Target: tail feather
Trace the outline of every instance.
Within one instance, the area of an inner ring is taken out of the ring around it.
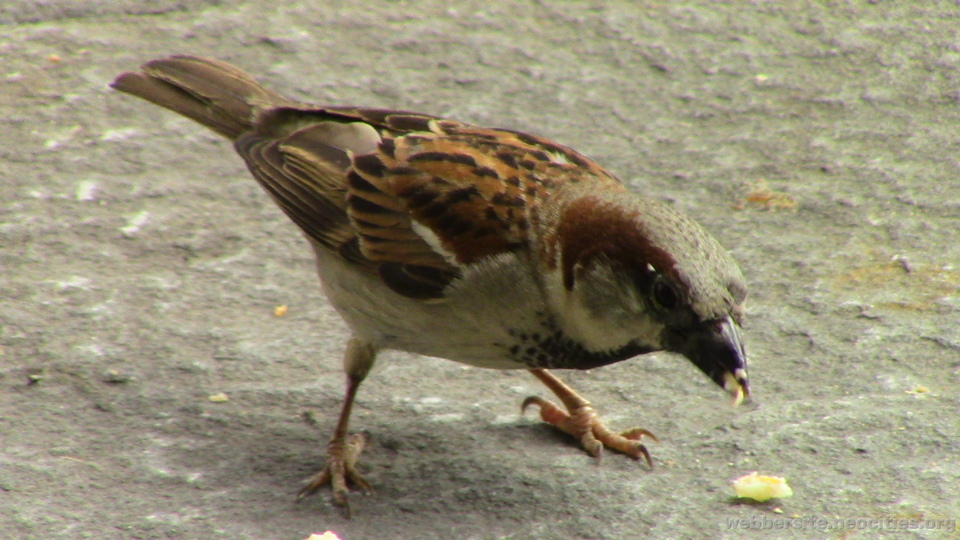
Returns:
[[[261,86],[249,75],[233,66],[216,60],[186,56],[175,56],[146,63],[139,73],[128,72],[121,75],[111,83],[112,88],[131,94],[188,117],[222,135],[234,140],[243,133],[251,129],[259,112],[265,109],[288,104],[287,100]]]
[[[325,109],[288,100],[262,87],[248,74],[231,65],[215,60],[189,56],[174,56],[148,62],[137,72],[123,73],[112,82],[113,87],[185,116],[232,140],[237,151],[254,177],[287,215],[318,245],[335,251],[354,240],[355,234],[347,212],[346,173],[351,163],[349,153],[367,153],[375,150],[382,139],[376,129],[351,112],[329,112]],[[355,260],[357,264],[370,266],[369,261]]]

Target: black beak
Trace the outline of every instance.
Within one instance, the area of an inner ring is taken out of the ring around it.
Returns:
[[[708,322],[694,329],[668,330],[665,337],[667,349],[684,355],[717,384],[729,392],[734,398],[735,406],[751,394],[747,372],[747,358],[742,339],[740,326],[728,317],[723,319]]]

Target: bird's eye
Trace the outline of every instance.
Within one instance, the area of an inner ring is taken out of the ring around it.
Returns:
[[[671,310],[677,307],[679,303],[679,296],[674,288],[670,283],[660,278],[654,281],[652,288],[652,297],[656,304],[663,309],[667,310]]]

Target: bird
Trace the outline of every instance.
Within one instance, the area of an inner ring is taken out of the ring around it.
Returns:
[[[291,100],[261,86],[251,75],[221,60],[178,54],[145,63],[138,71],[121,73],[110,86],[191,119],[232,141],[253,177],[302,232],[313,250],[323,292],[350,329],[342,361],[346,376],[345,398],[321,468],[297,493],[298,500],[330,484],[334,503],[350,518],[349,488],[373,491],[356,466],[370,436],[349,431],[350,414],[360,386],[383,350],[399,350],[485,368],[528,370],[554,393],[560,404],[532,395],[521,407],[539,406],[541,420],[577,438],[585,451],[598,459],[606,447],[654,466],[644,440],[658,440],[650,431],[638,427],[617,433],[606,426],[592,404],[550,370],[588,370],[657,351],[677,352],[732,396],[735,405],[751,395],[742,329],[747,288],[742,272],[730,253],[703,227],[668,204],[629,190],[617,177],[583,155],[561,144],[519,131],[478,126],[428,114],[378,108],[315,105]]]

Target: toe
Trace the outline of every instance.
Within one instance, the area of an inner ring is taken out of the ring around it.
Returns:
[[[356,463],[362,451],[369,441],[368,436],[364,433],[357,433],[344,438],[332,440],[328,447],[328,459],[322,470],[312,477],[297,493],[297,500],[301,499],[314,493],[322,487],[330,484],[334,503],[342,509],[346,518],[350,517],[348,480],[364,491],[372,493],[372,487],[355,468]]]
[[[634,428],[621,432],[619,435],[627,439],[639,441],[643,437],[647,437],[651,439],[655,442],[659,442],[659,440],[654,434],[649,431],[645,429],[639,428]]]
[[[298,500],[313,494],[321,487],[330,483],[331,483],[331,472],[329,467],[323,467],[325,468],[316,474],[299,490],[296,496]]]

